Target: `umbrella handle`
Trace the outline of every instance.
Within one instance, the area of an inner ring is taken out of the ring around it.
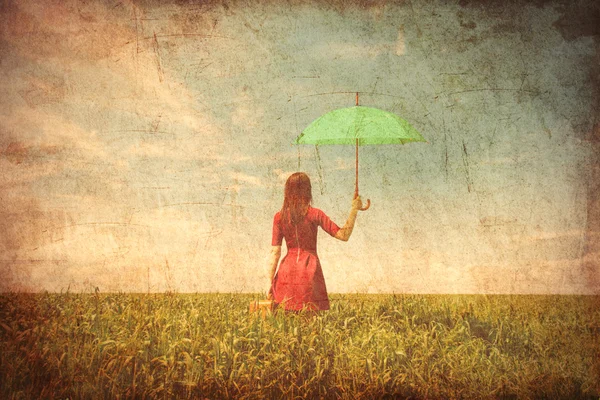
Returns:
[[[367,211],[365,210],[369,209],[370,205],[370,199],[367,199],[367,203],[366,206],[360,209],[362,211]]]

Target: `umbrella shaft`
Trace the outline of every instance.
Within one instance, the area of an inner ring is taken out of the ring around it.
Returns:
[[[358,198],[358,152],[359,140],[360,139],[356,138],[356,161],[355,159],[356,166],[355,171],[356,169],[355,184],[355,189],[354,198]],[[356,92],[356,106],[360,105],[359,104],[359,94],[360,93]]]
[[[357,137],[356,142],[356,157],[355,164],[356,162],[355,175],[355,189],[354,198],[358,197],[358,152],[359,140]]]

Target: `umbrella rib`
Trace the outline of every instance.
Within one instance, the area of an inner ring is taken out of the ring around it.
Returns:
[[[336,91],[332,92],[317,93],[306,95],[300,97],[311,97],[324,95],[337,94],[354,94],[357,92],[343,91]],[[401,96],[388,94],[384,93],[374,92],[359,92],[359,94],[364,95],[364,94],[369,95],[375,95],[391,97],[398,98],[404,98]]]

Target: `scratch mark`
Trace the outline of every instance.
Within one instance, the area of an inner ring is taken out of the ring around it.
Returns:
[[[469,167],[469,163],[468,154],[465,142],[464,143],[464,139],[462,143],[463,145],[463,163],[465,168],[465,172],[467,184],[468,191],[470,194],[472,187],[472,181],[470,176]]]
[[[442,72],[437,75],[467,75],[472,74],[469,72]]]
[[[171,132],[154,130],[144,129],[136,129],[130,130],[132,129],[128,130],[122,130],[104,131],[102,132],[118,133],[133,132],[149,134],[156,134],[154,133],[163,134],[175,135]]]
[[[156,120],[152,122],[152,130],[154,133],[158,133],[158,128],[161,121],[161,114],[159,114]]]
[[[375,93],[378,83],[380,79],[380,78],[381,77],[377,76],[374,86],[371,92],[374,93]]]
[[[552,133],[550,129],[548,127],[546,123],[544,118],[542,117],[541,119],[543,131],[547,133],[549,138],[551,139],[552,137]]]
[[[496,125],[493,132],[491,137],[490,139],[489,150],[495,143],[495,137],[497,129],[497,125]]]
[[[528,73],[524,72],[523,72],[521,76],[521,84],[519,88],[520,90],[522,89],[526,79],[529,75]]]
[[[445,152],[445,168],[446,182],[448,179],[448,165],[449,159],[448,152],[447,139],[447,135],[448,134],[444,133]]]
[[[317,168],[319,179],[319,185],[321,194],[324,194],[323,187],[323,173],[321,165],[321,161],[319,152],[318,147],[319,146],[315,145],[316,159]]]
[[[41,263],[48,262],[57,264],[69,261],[65,259],[19,259],[11,260],[13,259],[9,260],[0,260],[0,263],[4,264],[8,264],[12,263],[17,264]]]
[[[130,213],[129,218],[127,222],[129,224],[130,224],[132,219],[134,215],[137,211],[136,209],[132,209],[134,210]]]
[[[445,177],[446,183],[448,180],[448,169],[449,157],[448,152],[447,135],[446,124],[445,115],[442,115],[442,127],[444,134],[445,157]]]
[[[245,21],[244,22],[244,26],[251,30],[252,31],[256,34],[257,34],[261,31],[259,29],[253,28],[247,20]]]
[[[159,51],[159,46],[156,33],[154,31],[154,35],[153,46],[156,56],[156,60],[158,73],[160,82],[162,83],[164,79],[163,72],[161,64],[161,59]]]
[[[206,239],[204,245],[204,249],[206,250],[211,239],[212,239],[222,234],[223,230],[216,231],[211,228],[211,231],[206,235]]]
[[[296,108],[295,101],[293,101],[292,104],[294,111],[294,116],[296,133],[298,133],[298,121],[297,112]],[[298,170],[300,170],[301,159],[300,150],[299,146],[296,146],[297,150],[298,162]],[[291,95],[290,98],[291,100]]]
[[[197,74],[201,73],[208,67],[214,63],[212,62],[208,62],[210,63],[200,63],[190,64],[190,66],[195,67],[199,67],[196,71]]]
[[[134,226],[147,227],[151,227],[150,225],[138,224],[134,224],[119,222],[90,222],[88,223],[78,223],[69,225],[65,225],[64,228],[66,228],[78,226],[92,226],[103,225],[124,226]]]
[[[137,13],[135,5],[134,4],[133,9],[135,22],[136,36],[136,54],[139,54],[139,37],[138,22]]]
[[[200,34],[192,33],[179,33],[177,34],[162,34],[157,35],[155,34],[151,37],[144,37],[140,39],[143,40],[155,40],[156,38],[177,37],[196,37],[210,39],[215,38],[228,39],[232,40],[235,38],[225,36],[211,35]]]
[[[169,207],[187,205],[211,205],[224,206],[240,208],[246,207],[238,204],[226,203],[204,202],[183,202],[181,203],[164,204],[159,206],[158,207],[158,208],[165,207]]]
[[[166,266],[164,271],[165,273],[165,277],[167,285],[168,291],[168,292],[172,292],[172,288],[171,284],[172,280],[172,275],[170,267],[167,258],[165,258],[165,264]]]
[[[471,89],[453,92],[448,93],[448,95],[460,94],[465,93],[475,92],[490,91],[512,91],[517,92],[530,93],[535,95],[539,95],[540,93],[539,91],[529,90],[518,88],[481,88],[477,89]]]

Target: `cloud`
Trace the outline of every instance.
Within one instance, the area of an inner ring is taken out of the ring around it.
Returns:
[[[5,145],[4,154],[10,153],[18,157],[16,153],[20,151],[22,157],[35,156],[30,148],[35,147],[35,151],[51,155],[64,150],[78,150],[80,154],[90,157],[103,157],[107,154],[102,143],[95,133],[84,130],[78,125],[60,114],[46,111],[42,109],[25,107],[18,107],[9,114],[0,115],[0,128],[4,133],[0,138],[0,143]]]
[[[261,122],[264,118],[265,111],[263,106],[261,106],[259,102],[251,98],[247,93],[243,92],[237,98],[233,100],[234,108],[232,115],[232,122],[236,125],[244,129],[256,128],[261,125]]]
[[[339,157],[335,159],[335,165],[334,170],[348,170],[355,169],[355,164],[351,162],[347,159],[343,159]]]
[[[297,171],[285,170],[284,170],[277,168],[279,169],[275,169],[272,171],[276,174],[279,181],[283,183],[286,182],[290,175]]]
[[[214,243],[222,232],[222,227],[215,225],[205,217],[204,210],[211,205],[182,205],[158,207],[154,209],[132,214],[129,219],[122,219],[103,211],[100,216],[88,215],[84,218],[73,219],[61,219],[59,215],[48,224],[48,215],[44,216],[46,229],[37,231],[38,239],[33,247],[28,250],[20,263],[16,261],[5,265],[2,273],[6,275],[20,264],[20,276],[26,275],[29,286],[35,290],[43,287],[52,290],[65,290],[70,284],[72,290],[85,290],[85,281],[104,290],[121,290],[146,291],[150,274],[152,290],[193,290],[192,283],[204,289],[200,271],[217,267],[224,248],[221,240]],[[105,208],[94,198],[79,199],[84,207]],[[9,288],[16,288],[19,281],[16,276]]]
[[[240,181],[244,183],[253,185],[254,186],[264,186],[260,178],[257,177],[243,172],[237,171],[236,171],[229,174],[231,178],[235,181]]]
[[[583,272],[581,260],[564,259],[550,260],[538,259],[524,264],[488,265],[474,265],[470,267],[469,274],[473,280],[473,293],[479,293],[548,294],[596,294],[600,288],[591,284],[589,276]]]
[[[140,39],[140,32],[136,32],[136,22],[131,20],[138,8],[127,9],[123,4],[110,9],[101,2],[91,2],[83,6],[73,3],[26,2],[10,6],[2,36],[11,44],[7,55],[22,68],[9,70],[6,83],[9,90],[18,92],[30,107],[48,103],[61,103],[60,107],[45,110],[46,114],[57,113],[64,115],[77,114],[93,109],[98,112],[90,113],[86,121],[91,130],[100,131],[115,125],[115,119],[107,116],[119,113],[129,115],[126,128],[132,130],[162,131],[166,128],[173,130],[184,128],[189,132],[202,132],[204,139],[221,137],[221,129],[211,118],[210,113],[167,66],[163,65],[158,69],[156,61],[161,58],[160,47],[167,44]],[[14,106],[15,100],[5,99],[3,103]],[[137,120],[137,124],[130,123]]]

